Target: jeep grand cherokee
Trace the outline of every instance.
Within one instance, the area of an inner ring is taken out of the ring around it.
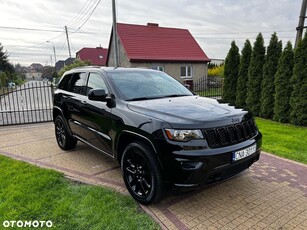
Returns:
[[[117,160],[120,164],[124,181],[130,194],[139,202],[147,204],[157,201],[161,198],[164,188],[174,188],[178,187],[191,188],[218,181],[232,176],[246,169],[259,159],[261,143],[261,135],[256,126],[253,117],[247,112],[219,102],[213,99],[197,96],[173,78],[159,71],[131,68],[122,68],[82,67],[66,72],[61,79],[54,94],[54,103],[53,114],[56,139],[59,147],[65,150],[74,148],[78,140]]]

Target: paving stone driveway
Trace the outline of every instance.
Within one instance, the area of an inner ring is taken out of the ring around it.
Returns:
[[[260,161],[252,166],[249,170],[230,180],[191,193],[178,195],[170,195],[158,204],[147,206],[140,206],[161,225],[162,229],[287,229],[307,229],[307,166],[277,157],[270,154],[262,153]],[[58,147],[55,140],[53,123],[38,124],[4,127],[0,127],[0,154],[41,166],[54,169],[63,172],[66,176],[79,181],[106,186],[128,195],[127,191],[122,180],[119,166],[116,162],[81,143],[78,144],[75,150],[65,152]]]

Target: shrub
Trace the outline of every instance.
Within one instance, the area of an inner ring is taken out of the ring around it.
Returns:
[[[265,59],[265,50],[263,37],[261,33],[259,33],[254,44],[251,60],[251,61],[248,72],[247,94],[246,103],[247,109],[252,112],[255,116],[258,116],[260,111],[260,104],[261,84],[263,69],[263,67]]]
[[[278,67],[275,77],[274,86],[275,84],[275,93],[274,97],[275,101],[274,106],[274,111],[273,120],[280,122],[285,122],[283,123],[289,122],[290,110],[290,98],[292,90],[291,82],[290,81],[292,75],[294,60],[293,62],[294,55],[292,45],[289,41],[283,51],[279,60]]]
[[[246,100],[247,88],[248,74],[248,70],[250,63],[252,51],[252,47],[250,41],[248,40],[247,39],[242,50],[242,54],[240,60],[239,71],[237,83],[236,96],[236,104],[238,107],[245,108],[246,106]]]
[[[297,125],[302,125],[306,126],[307,124],[307,67],[307,33],[305,33],[304,39],[299,42],[298,46],[295,51],[294,58],[294,64],[293,75],[291,80],[293,89],[290,100],[291,111],[290,114],[290,123]]]
[[[261,99],[260,116],[264,118],[271,118],[273,117],[274,107],[274,93],[275,89],[274,84],[274,77],[276,73],[279,59],[282,52],[282,45],[281,41],[278,41],[278,37],[277,37],[276,33],[273,33],[269,45],[267,48],[267,53],[263,71],[263,76],[261,84]]]
[[[72,69],[77,67],[91,65],[91,62],[89,61],[82,61],[78,59],[76,59],[73,63],[62,68],[61,69],[58,74],[59,77],[61,77],[64,73],[65,72]]]
[[[229,51],[225,61],[224,78],[223,99],[224,101],[228,102],[233,105],[235,104],[236,96],[236,86],[237,82],[238,74],[240,59],[239,50],[235,43],[235,41],[231,42],[231,47]]]

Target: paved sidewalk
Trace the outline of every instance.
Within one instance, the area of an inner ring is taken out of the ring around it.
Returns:
[[[160,203],[148,206],[140,206],[161,225],[162,229],[293,229],[307,229],[307,166],[277,157],[266,153],[262,153],[260,161],[252,166],[249,170],[230,180],[193,192],[185,194],[168,196]],[[129,195],[122,180],[119,165],[111,159],[79,142],[75,150],[65,152],[58,147],[55,140],[53,123],[38,124],[4,127],[0,127],[0,154],[44,167],[51,168],[64,173],[68,177],[80,181],[109,187],[124,194]]]

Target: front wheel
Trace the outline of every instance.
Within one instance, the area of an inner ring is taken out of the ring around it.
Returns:
[[[163,183],[162,176],[160,166],[154,153],[150,148],[141,142],[135,142],[128,145],[124,151],[121,161],[121,165],[123,177],[125,183],[128,190],[134,199],[143,204],[149,204],[157,201],[162,197]]]
[[[57,142],[60,148],[64,150],[74,149],[77,143],[77,140],[69,134],[69,133],[62,117],[63,116],[58,115],[55,120],[55,134]]]

